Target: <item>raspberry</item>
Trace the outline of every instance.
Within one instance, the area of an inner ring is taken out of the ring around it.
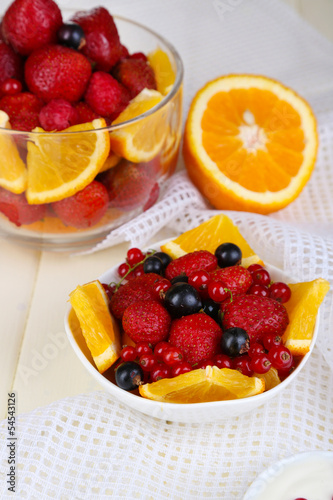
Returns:
[[[127,58],[129,59],[124,59],[119,62],[112,72],[114,77],[129,90],[132,99],[145,88],[152,89],[157,89],[155,77],[153,70],[148,63],[140,58]]]
[[[23,72],[24,64],[21,56],[15,53],[11,46],[8,45],[2,41],[0,41],[0,65],[1,69],[0,78],[0,83],[2,83],[10,78],[19,79],[17,80],[22,81],[23,77]]]
[[[92,76],[89,82],[85,95],[85,102],[91,107],[93,111],[104,117],[108,117],[112,122],[127,105],[130,99],[129,91],[109,74],[101,71],[97,71]]]
[[[46,105],[42,108],[39,114],[39,120],[41,125],[44,130],[49,131],[60,131],[74,125],[78,122],[78,113],[76,109],[69,102],[64,99],[53,99]]]

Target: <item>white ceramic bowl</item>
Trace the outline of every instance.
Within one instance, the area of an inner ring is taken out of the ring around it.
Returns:
[[[298,498],[302,498],[310,500],[332,500],[333,496],[333,452],[325,451],[313,451],[296,454],[284,459],[274,464],[258,476],[246,493],[243,500],[293,500]]]
[[[98,372],[81,334],[81,339],[71,331],[68,319],[71,308],[69,305],[65,320],[65,328],[69,341],[78,357],[85,367],[107,392],[122,403],[138,411],[150,416],[165,420],[185,423],[192,422],[199,423],[220,420],[248,412],[262,405],[281,392],[296,378],[308,359],[316,341],[319,324],[319,315],[316,324],[310,350],[304,357],[294,372],[279,385],[264,393],[248,398],[236,400],[187,404],[177,404],[152,401],[121,389],[114,383]],[[274,281],[295,282],[292,278],[277,268],[266,263],[265,267],[270,273]],[[119,280],[117,273],[118,264],[97,278],[103,283],[108,283]],[[159,250],[164,241],[150,247]]]

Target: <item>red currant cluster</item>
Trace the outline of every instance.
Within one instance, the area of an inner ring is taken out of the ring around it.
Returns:
[[[143,267],[143,261],[146,255],[138,248],[132,248],[128,250],[126,258],[126,262],[122,263],[118,268],[118,275],[123,279],[126,275],[127,280],[129,277],[133,278],[138,276],[142,276],[144,274]]]
[[[248,271],[250,272],[252,277],[253,283],[247,293],[271,298],[281,303],[286,303],[290,299],[291,295],[291,291],[288,285],[282,282],[272,282],[269,272],[262,266],[258,264],[253,264],[248,267]]]

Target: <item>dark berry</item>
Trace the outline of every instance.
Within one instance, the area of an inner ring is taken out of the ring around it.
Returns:
[[[239,371],[244,375],[251,377],[254,373],[251,367],[251,359],[248,355],[244,355],[239,357],[234,360],[234,369],[238,370]]]
[[[251,358],[250,365],[251,369],[256,373],[260,374],[264,374],[268,372],[271,366],[271,362],[270,361],[265,353],[259,353],[261,354],[257,354]]]
[[[164,274],[164,268],[162,260],[154,255],[148,257],[144,262],[143,267],[144,271],[146,274],[151,273],[162,275]]]
[[[154,256],[158,257],[162,262],[165,269],[168,265],[172,260],[172,259],[169,255],[164,252],[161,251],[159,252],[154,253]]]
[[[286,303],[284,302],[290,301],[289,300],[291,296],[291,291],[290,287],[286,284],[282,282],[274,282],[269,288],[269,297],[281,303]]]
[[[164,304],[165,307],[173,318],[179,318],[188,315],[197,313],[202,307],[202,301],[200,296],[198,292],[195,288],[190,285],[186,283],[176,283],[170,287],[167,291],[165,295]]]
[[[188,276],[184,275],[186,274],[181,274],[181,275],[174,277],[176,278],[171,279],[171,284],[173,285],[177,283],[188,283]]]
[[[221,348],[223,353],[231,357],[235,357],[243,354],[247,352],[249,348],[250,342],[249,336],[245,330],[241,328],[237,327],[233,327],[224,331],[221,340]]]
[[[202,306],[203,311],[213,319],[220,325],[221,325],[221,313],[220,304],[210,299],[206,299],[203,303],[203,308]]]
[[[68,24],[63,24],[57,32],[58,42],[62,45],[69,47],[76,50],[80,50],[85,44],[85,35],[83,29],[78,25],[74,23],[66,23]]]
[[[144,255],[140,249],[134,247],[134,248],[129,249],[127,253],[127,260],[128,264],[132,267],[136,264],[137,264],[143,261],[144,257]]]
[[[116,368],[115,372],[115,376],[116,384],[122,389],[129,391],[136,389],[142,382],[144,378],[144,374],[142,369],[139,364],[133,361],[129,361],[121,364]]]
[[[241,250],[236,244],[230,243],[224,243],[219,245],[215,251],[215,256],[217,257],[219,268],[223,268],[241,264],[242,254]]]

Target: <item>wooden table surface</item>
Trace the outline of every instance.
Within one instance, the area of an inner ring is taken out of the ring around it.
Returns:
[[[6,240],[0,240],[0,363],[1,368],[0,387],[0,419],[6,416],[7,393],[16,390],[18,400],[18,412],[23,413],[65,397],[100,389],[83,367],[70,346],[64,330],[63,321],[68,293],[77,286],[96,278],[107,269],[122,260],[127,249],[127,243],[87,256],[72,256],[68,254],[41,252],[21,247]],[[308,21],[326,36],[333,40],[332,20],[333,16],[333,0],[323,0],[315,2],[308,0],[285,0],[293,7]],[[167,235],[163,231],[154,240],[162,239]],[[1,12],[9,2],[1,2]]]

